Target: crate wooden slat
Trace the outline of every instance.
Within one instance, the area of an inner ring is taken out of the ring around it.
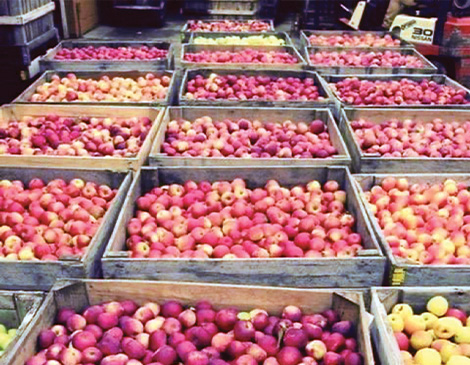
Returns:
[[[50,0],[5,0],[0,3],[0,16],[11,16],[24,15],[32,11],[42,7],[49,4],[54,1]]]
[[[68,181],[77,178],[102,184],[106,184],[113,188],[120,188],[113,202],[103,218],[103,222],[92,239],[85,255],[81,258],[73,258],[54,261],[16,261],[0,260],[0,289],[41,290],[49,290],[58,278],[74,278],[99,277],[101,272],[100,259],[104,249],[131,183],[131,173],[117,173],[108,171],[87,169],[34,168],[7,167],[0,169],[0,179],[20,180],[27,184],[32,178],[40,178],[47,182],[51,180],[60,178]]]
[[[15,355],[15,348],[18,343],[22,341],[22,337],[29,331],[31,322],[39,309],[44,298],[44,294],[39,292],[7,291],[0,291],[0,324],[6,325],[7,329],[13,328],[17,329],[16,335],[5,349],[3,354],[0,358],[0,363],[4,364],[8,364],[11,357]]]
[[[212,32],[197,31],[195,32],[190,30],[189,23],[190,22],[186,22],[184,26],[182,27],[181,32],[181,39],[183,43],[187,43],[193,33],[211,34]],[[270,32],[274,32],[275,30],[273,21],[268,19],[258,19],[258,21],[261,21],[267,23],[269,27],[269,29],[265,31],[257,32],[241,32],[231,31],[229,32],[236,35],[241,34],[245,34],[249,33],[262,34]],[[252,20],[235,20],[238,21],[249,23]],[[214,22],[218,20],[204,20],[202,21],[209,22]],[[227,20],[231,20],[229,19],[224,19]]]
[[[392,33],[385,31],[359,31],[327,30],[301,30],[300,34],[300,38],[302,46],[312,46],[308,38],[312,35],[323,36],[327,37],[330,36],[337,36],[346,34],[352,36],[356,35],[357,36],[363,35],[370,34],[376,35],[382,37],[388,34],[392,36],[393,39],[399,39],[397,36]],[[389,49],[394,48],[414,48],[414,45],[406,41],[400,39],[400,44],[399,46],[393,47],[389,47]],[[349,48],[356,48],[354,45]]]
[[[387,316],[391,311],[395,304],[404,303],[410,304],[414,310],[423,312],[426,311],[426,304],[429,299],[436,295],[441,295],[448,299],[451,306],[470,312],[470,287],[436,287],[432,288],[424,287],[395,288],[391,287],[371,288],[371,311],[374,317],[374,323],[371,328],[371,333],[381,365],[402,365],[403,363],[401,359],[400,352],[392,330],[388,323]]]
[[[233,33],[227,32],[192,32],[188,41],[189,44],[195,44],[195,38],[202,37],[206,39],[213,39],[236,36],[234,37],[246,38],[256,36],[262,36],[264,37],[275,36],[276,38],[284,40],[286,46],[292,46],[294,45],[289,35],[285,32],[275,32],[271,31],[269,32],[265,32],[261,33],[257,32]]]
[[[325,89],[324,84],[317,73],[309,71],[305,71],[267,70],[247,70],[241,71],[216,68],[203,68],[197,69],[186,70],[182,79],[179,94],[178,101],[179,105],[188,106],[222,106],[239,107],[243,106],[252,107],[303,107],[307,108],[318,107],[330,107],[334,102],[330,94]],[[308,78],[314,78],[314,85],[318,87],[319,93],[323,100],[309,101],[292,100],[282,101],[241,100],[234,101],[222,99],[210,100],[195,99],[190,100],[185,97],[188,81],[198,74],[208,77],[213,73],[220,75],[241,74],[251,76],[289,77]]]
[[[342,108],[351,107],[358,109],[371,108],[379,108],[380,110],[395,109],[435,109],[470,109],[470,104],[426,105],[411,105],[407,104],[383,106],[377,105],[353,105],[345,103],[333,89],[329,84],[332,83],[336,83],[344,79],[349,78],[356,77],[361,80],[378,81],[376,80],[393,81],[398,81],[404,78],[418,82],[425,79],[449,86],[459,90],[464,90],[466,94],[465,98],[470,101],[470,90],[445,75],[438,74],[432,75],[365,75],[327,75],[323,74],[321,78],[324,87],[326,91],[333,100],[335,117],[339,119]]]
[[[380,124],[388,120],[395,119],[401,120],[408,119],[418,120],[424,122],[430,122],[437,118],[443,119],[443,121],[463,123],[470,120],[470,110],[439,110],[417,109],[390,109],[368,108],[360,109],[346,108],[342,110],[339,126],[342,135],[348,147],[352,159],[354,171],[364,173],[395,173],[411,171],[415,173],[444,172],[466,173],[470,171],[470,158],[442,158],[420,157],[385,157],[365,153],[361,148],[355,137],[354,132],[350,124],[352,120],[364,119],[376,124]]]
[[[365,217],[364,206],[360,203],[350,175],[346,168],[336,167],[210,167],[203,168],[183,167],[163,167],[161,168],[144,168],[136,175],[102,261],[104,278],[111,278],[198,281],[223,283],[304,287],[369,287],[376,284],[381,285],[385,268],[385,260],[371,231],[370,224]],[[155,186],[174,183],[181,184],[188,180],[200,181],[205,180],[213,181],[232,180],[239,177],[245,179],[248,187],[263,186],[270,179],[276,179],[281,185],[290,186],[305,184],[312,180],[318,180],[323,183],[330,179],[337,180],[346,192],[348,197],[346,208],[357,220],[356,228],[363,238],[365,248],[357,257],[345,259],[334,258],[314,259],[294,258],[262,259],[139,259],[129,258],[125,247],[127,222],[135,215],[135,200]]]
[[[338,74],[343,75],[359,75],[378,74],[382,75],[387,74],[398,74],[402,75],[409,74],[437,74],[437,67],[435,66],[415,49],[411,48],[399,48],[395,49],[388,47],[353,47],[355,48],[346,47],[310,46],[304,48],[304,56],[309,68],[321,74],[332,75]],[[350,66],[346,65],[340,66],[326,66],[313,64],[309,57],[312,53],[323,52],[344,52],[342,51],[373,52],[382,52],[389,51],[398,52],[403,55],[415,56],[423,63],[424,67],[410,67],[406,66],[402,67],[372,67]]]
[[[150,166],[192,166],[196,167],[209,166],[285,166],[304,165],[317,166],[321,165],[350,166],[351,160],[346,146],[341,136],[337,125],[329,109],[277,108],[238,108],[208,107],[171,107],[166,109],[155,138],[149,160]],[[161,152],[168,123],[172,120],[186,119],[192,122],[203,116],[209,116],[216,120],[222,120],[226,118],[237,119],[246,118],[250,120],[258,120],[262,122],[282,122],[287,120],[309,123],[316,119],[320,119],[326,123],[333,146],[337,149],[339,155],[324,159],[268,158],[202,157],[167,156]]]
[[[107,70],[116,71],[139,71],[140,69],[149,70],[168,70],[173,69],[174,65],[173,44],[161,41],[154,41],[150,42],[142,41],[115,40],[111,41],[89,40],[68,40],[61,42],[55,47],[47,52],[39,61],[42,72],[49,70],[64,71],[70,72],[79,71],[103,71]],[[120,47],[129,47],[136,48],[141,46],[156,47],[163,49],[168,50],[168,54],[166,58],[151,60],[58,60],[54,58],[60,50],[64,49],[88,47],[89,46],[97,47],[104,46],[115,48]]]
[[[14,119],[16,120],[26,116],[32,116],[37,117],[49,114],[55,114],[60,116],[75,117],[80,117],[86,115],[92,117],[115,117],[119,118],[144,117],[149,117],[153,123],[145,140],[136,156],[127,158],[111,157],[73,156],[58,156],[36,155],[31,156],[23,155],[0,155],[0,166],[46,167],[59,167],[103,169],[117,171],[137,170],[142,165],[146,163],[149,154],[160,123],[164,112],[164,108],[145,108],[129,106],[89,106],[85,109],[77,105],[53,105],[11,104],[0,107],[0,126],[6,125],[8,121]]]
[[[394,256],[375,217],[364,198],[362,198],[362,203],[378,242],[382,248],[388,259],[389,265],[387,274],[388,278],[387,283],[393,286],[442,286],[459,285],[468,281],[470,273],[470,265],[425,265],[415,264],[403,258]],[[418,174],[394,173],[392,174],[358,174],[354,176],[359,194],[363,196],[365,191],[369,191],[372,186],[379,184],[388,176],[393,176],[399,178],[407,178],[410,184],[419,183],[443,183],[446,179],[450,179],[470,185],[470,174],[453,174],[437,173]]]
[[[375,365],[369,333],[370,316],[365,310],[363,298],[360,292],[350,290],[326,289],[300,289],[226,285],[168,282],[97,280],[59,282],[46,298],[37,315],[32,322],[31,330],[15,348],[18,350],[8,363],[12,365],[23,365],[28,358],[35,354],[37,337],[41,330],[53,325],[55,316],[59,308],[66,307],[71,307],[77,310],[82,310],[88,305],[98,304],[108,301],[132,299],[140,305],[150,301],[160,303],[169,300],[177,300],[186,305],[194,305],[201,300],[206,300],[212,303],[215,309],[234,307],[240,310],[250,310],[256,308],[262,308],[274,315],[280,315],[283,308],[288,305],[295,305],[299,307],[306,313],[313,314],[331,308],[336,309],[344,320],[352,320],[355,324],[359,350],[364,355],[364,365]]]
[[[69,72],[59,71],[54,71],[50,70],[45,72],[34,82],[19,96],[12,103],[49,105],[87,105],[134,106],[140,106],[153,107],[173,104],[173,94],[176,81],[175,80],[175,76],[173,71],[150,70],[128,71],[74,71],[74,74],[79,78],[87,78],[98,79],[101,77],[106,75],[110,77],[138,78],[140,76],[144,76],[149,73],[152,73],[159,76],[169,76],[171,79],[165,99],[151,101],[133,102],[118,102],[104,101],[100,102],[96,101],[52,102],[33,102],[29,100],[34,93],[38,86],[50,81],[53,75],[59,75],[61,78],[66,76]]]
[[[181,51],[181,66],[186,69],[209,68],[213,68],[237,70],[265,70],[269,69],[284,70],[301,70],[306,67],[306,63],[294,46],[259,46],[237,45],[224,46],[216,45],[207,45],[183,44]],[[187,53],[196,53],[204,51],[211,52],[222,51],[239,52],[245,49],[250,49],[258,51],[265,51],[286,52],[298,59],[296,64],[286,64],[240,63],[199,63],[186,61],[184,58]]]

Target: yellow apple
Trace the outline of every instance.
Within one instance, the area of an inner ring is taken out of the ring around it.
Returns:
[[[389,315],[388,315],[387,319],[394,333],[395,332],[402,332],[404,329],[404,323],[403,319],[399,314],[393,313]]]
[[[426,329],[432,329],[434,325],[438,318],[437,316],[429,312],[425,312],[421,314],[421,318],[422,316],[426,324]]]
[[[422,331],[426,329],[426,325],[424,320],[421,316],[417,315],[412,315],[410,316],[405,318],[404,321],[404,331],[410,335],[418,331]]]
[[[461,350],[459,346],[453,343],[446,343],[442,348],[440,352],[441,358],[444,363],[448,363],[447,362],[452,356],[457,355],[461,355]]]
[[[418,365],[441,365],[442,360],[440,354],[436,350],[428,348],[424,348],[426,349],[420,349],[416,354],[414,358],[415,363]]]
[[[409,316],[413,315],[413,310],[411,306],[407,304],[398,304],[393,307],[392,312],[393,313],[399,314],[404,319]]]
[[[462,326],[462,323],[457,318],[453,317],[444,317],[438,319],[435,323],[433,329],[435,334],[438,338],[445,339],[449,339],[454,336],[457,332]]]
[[[461,343],[465,343],[470,344],[470,327],[465,327],[461,326],[457,331],[454,337],[455,342],[460,344]]]
[[[421,331],[417,331],[413,333],[410,339],[410,343],[413,349],[417,350],[428,347],[432,344],[433,340],[432,334],[423,330]]]
[[[437,316],[440,317],[446,314],[447,311],[449,306],[447,299],[442,296],[435,296],[429,300],[426,307],[428,311]]]
[[[470,365],[470,358],[469,358],[465,356],[457,355],[455,355],[451,357],[447,363],[447,365]]]

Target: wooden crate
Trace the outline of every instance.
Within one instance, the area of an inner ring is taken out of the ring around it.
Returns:
[[[43,34],[48,32],[54,29],[54,20],[53,16],[54,6],[53,2],[24,15],[0,17],[0,44],[14,46],[23,46],[28,44]]]
[[[58,156],[36,155],[31,156],[23,155],[0,155],[0,166],[44,167],[56,167],[106,169],[106,170],[119,171],[137,170],[141,166],[146,163],[154,139],[158,130],[164,112],[164,108],[150,108],[115,106],[111,107],[95,106],[88,106],[85,111],[82,106],[74,105],[51,105],[13,104],[11,105],[5,105],[0,108],[0,126],[7,124],[9,120],[15,119],[19,119],[26,116],[32,116],[37,117],[49,114],[56,114],[60,116],[79,117],[86,115],[93,117],[115,117],[119,118],[144,117],[149,117],[153,122],[152,126],[139,152],[135,157],[123,158],[109,156],[103,157],[81,156]]]
[[[390,32],[384,31],[356,31],[350,30],[352,31],[332,30],[301,30],[300,34],[300,38],[302,46],[312,46],[309,40],[310,35],[324,36],[326,37],[331,36],[335,36],[347,34],[352,36],[355,35],[359,36],[364,35],[369,33],[383,37],[387,34],[391,35],[395,40],[400,38]],[[403,40],[400,40],[400,46],[395,48],[414,48],[413,44]],[[387,47],[391,49],[395,47]],[[356,48],[355,46],[351,48]]]
[[[235,0],[237,1],[229,0],[208,0],[209,4],[208,11],[209,15],[224,16],[228,16],[232,15],[237,16],[254,16],[258,12],[259,8],[259,0]]]
[[[355,48],[341,47],[311,46],[304,48],[304,58],[307,63],[309,68],[321,74],[332,75],[338,74],[343,75],[359,75],[378,74],[382,75],[389,74],[398,74],[402,75],[407,74],[437,74],[437,67],[435,66],[415,49],[411,48],[399,48],[395,49],[387,47],[374,48],[366,47],[353,47]],[[420,68],[416,67],[372,67],[350,66],[326,66],[316,65],[312,63],[309,56],[314,53],[321,52],[339,52],[346,51],[369,52],[381,52],[390,51],[390,50],[398,52],[403,55],[411,55],[416,57],[422,61],[425,66]]]
[[[383,157],[377,154],[366,154],[361,148],[355,137],[354,132],[350,124],[352,120],[364,119],[370,121],[375,124],[381,124],[385,121],[392,119],[412,119],[426,122],[430,122],[437,118],[450,122],[455,121],[462,124],[466,121],[470,121],[470,111],[462,110],[450,110],[406,109],[389,109],[367,108],[362,109],[346,108],[342,110],[339,126],[342,135],[347,145],[352,158],[353,168],[355,172],[368,173],[395,173],[411,171],[415,173],[445,172],[465,173],[470,171],[470,158],[438,158],[416,157]]]
[[[205,300],[209,301],[217,310],[228,307],[232,307],[246,311],[257,308],[262,308],[274,315],[280,315],[284,307],[288,305],[295,305],[299,307],[306,313],[318,313],[331,308],[335,309],[340,315],[342,319],[351,321],[355,324],[359,350],[364,355],[364,365],[375,365],[374,361],[369,331],[370,316],[365,310],[363,298],[361,292],[350,290],[326,289],[300,289],[206,284],[171,282],[128,281],[101,280],[59,282],[47,296],[43,304],[32,322],[31,329],[28,333],[16,347],[17,352],[8,364],[15,365],[23,365],[25,361],[36,353],[37,339],[40,331],[53,325],[57,313],[60,308],[67,307],[80,311],[89,305],[94,305],[110,301],[132,300],[141,305],[149,301],[160,303],[170,300],[177,300],[188,306],[195,305],[198,301]]]
[[[423,287],[401,288],[372,288],[371,293],[372,298],[371,309],[375,321],[371,327],[371,333],[378,357],[382,365],[402,365],[400,351],[391,328],[388,323],[387,316],[391,311],[395,304],[404,303],[410,304],[413,308],[423,312],[426,311],[426,304],[428,300],[437,295],[441,295],[447,298],[453,306],[468,312],[470,311],[470,287],[453,287],[431,288]]]
[[[187,43],[193,33],[194,33],[210,34],[214,32],[195,32],[191,31],[189,26],[189,22],[186,22],[184,26],[182,27],[181,32],[181,37],[182,43]],[[250,33],[259,34],[263,34],[267,32],[274,32],[275,30],[273,21],[268,19],[258,19],[268,24],[270,28],[266,31],[258,32],[229,32],[232,34],[245,34]],[[214,22],[214,20],[208,20],[205,22]],[[251,20],[246,20],[247,23],[253,21]],[[225,20],[229,20],[231,19],[227,19]],[[239,21],[241,20],[236,20]]]
[[[7,291],[0,291],[0,324],[5,325],[8,329],[13,328],[17,329],[16,335],[4,351],[3,355],[0,358],[0,363],[5,364],[9,364],[12,356],[15,356],[17,344],[22,342],[24,337],[30,329],[31,322],[38,311],[44,299],[44,294],[39,292]]]
[[[245,38],[255,36],[275,36],[276,38],[284,40],[286,46],[293,46],[294,44],[291,39],[289,35],[285,32],[276,32],[270,31],[272,32],[265,32],[261,33],[257,32],[233,33],[225,32],[209,32],[211,33],[203,32],[194,32],[190,34],[189,41],[188,39],[189,44],[195,44],[194,41],[197,37],[203,37],[206,39],[213,39],[226,37],[231,36],[236,36],[241,38]]]
[[[64,71],[70,72],[79,71],[103,71],[107,70],[116,71],[139,71],[140,69],[151,70],[168,70],[173,69],[174,65],[173,52],[173,46],[171,43],[154,41],[150,42],[138,41],[115,40],[111,41],[87,40],[69,40],[60,42],[55,48],[49,50],[39,61],[42,72],[49,70]],[[92,46],[96,47],[105,46],[114,48],[123,47],[129,47],[136,48],[141,46],[156,47],[163,49],[168,50],[168,54],[166,58],[154,60],[56,60],[55,57],[60,50],[70,48],[82,48]]]
[[[228,46],[208,45],[184,44],[181,50],[181,66],[186,69],[209,68],[213,68],[237,70],[265,70],[269,69],[284,70],[302,70],[307,64],[294,46],[258,46],[232,45]],[[273,64],[251,63],[195,63],[184,60],[185,55],[188,53],[195,53],[203,51],[211,52],[222,51],[239,52],[245,49],[252,49],[258,51],[264,51],[287,52],[298,60],[296,64]]]
[[[50,3],[54,1],[51,0],[5,0],[0,3],[0,16],[13,16],[24,15],[32,11],[47,5],[50,6]]]
[[[329,109],[259,108],[254,109],[250,108],[192,107],[171,107],[166,110],[156,136],[149,159],[149,165],[154,166],[191,166],[195,167],[208,166],[294,166],[304,165],[317,166],[321,165],[350,166],[351,162],[346,146],[341,137],[335,121]],[[192,121],[203,116],[210,116],[215,120],[222,120],[226,118],[236,119],[245,118],[252,120],[259,120],[264,123],[269,122],[282,122],[286,120],[309,123],[316,119],[320,119],[326,123],[333,146],[337,149],[338,155],[326,159],[272,158],[247,158],[225,157],[221,158],[213,157],[173,157],[161,153],[161,148],[165,138],[165,132],[170,121],[183,119]]]
[[[324,88],[332,99],[334,104],[334,110],[335,116],[339,119],[342,108],[351,107],[358,109],[371,108],[378,108],[383,111],[390,109],[470,109],[470,104],[429,105],[408,105],[408,104],[384,106],[374,105],[353,105],[345,103],[336,93],[329,84],[332,83],[336,83],[346,78],[357,77],[361,80],[375,81],[380,80],[387,81],[400,80],[404,78],[418,82],[425,79],[449,86],[459,90],[464,90],[466,94],[465,98],[470,101],[470,90],[455,81],[444,75],[439,74],[431,75],[418,75],[413,75],[322,75],[321,78]]]
[[[192,167],[163,167],[161,168],[144,168],[136,175],[109,243],[102,261],[104,278],[115,278],[216,282],[221,283],[304,287],[368,287],[382,284],[385,267],[385,260],[371,231],[370,223],[365,217],[364,207],[360,202],[347,168],[332,167],[209,167],[196,169]],[[181,184],[188,180],[200,181],[205,180],[213,181],[230,180],[242,177],[250,188],[262,186],[270,179],[276,179],[281,185],[290,186],[305,184],[312,180],[318,180],[323,183],[330,179],[337,180],[348,195],[346,208],[357,219],[356,230],[362,235],[365,249],[359,252],[357,257],[345,259],[335,258],[314,259],[298,258],[246,259],[141,259],[129,258],[125,247],[127,222],[135,215],[135,200],[153,187],[174,183]]]
[[[368,217],[376,238],[386,255],[389,263],[387,273],[388,278],[387,283],[393,286],[444,286],[457,285],[467,282],[470,272],[470,265],[426,265],[416,264],[403,258],[394,256],[374,215],[366,202],[362,197],[362,203]],[[393,176],[399,178],[407,178],[410,184],[419,183],[443,183],[446,179],[450,179],[470,185],[470,174],[446,174],[442,173],[436,174],[417,174],[395,173],[393,174],[362,174],[354,175],[355,184],[360,196],[363,196],[365,191],[369,191],[372,186],[379,184],[388,176]]]
[[[113,188],[120,188],[113,202],[103,218],[103,222],[92,240],[86,253],[82,258],[74,257],[66,258],[55,261],[16,261],[0,260],[0,289],[40,290],[44,291],[50,289],[58,278],[74,278],[101,277],[100,259],[124,200],[131,182],[131,173],[115,173],[115,172],[86,169],[30,168],[7,167],[0,169],[0,179],[20,180],[27,184],[32,178],[40,178],[47,182],[51,180],[61,178],[67,181],[76,178],[82,179],[100,184],[106,184]]]
[[[93,101],[84,102],[80,101],[66,102],[33,102],[29,100],[39,86],[46,82],[50,82],[53,75],[58,75],[61,77],[65,77],[70,72],[58,71],[46,71],[19,96],[12,103],[47,105],[87,105],[134,106],[142,106],[151,107],[167,105],[171,105],[173,101],[173,95],[175,84],[174,71],[146,70],[140,70],[138,71],[108,71],[104,72],[98,71],[74,71],[74,74],[79,78],[87,78],[98,79],[103,76],[106,75],[110,77],[138,78],[140,76],[144,76],[148,73],[152,73],[159,76],[169,76],[171,79],[167,95],[165,99],[152,101],[140,102],[115,102],[105,101],[101,102]]]
[[[334,101],[329,93],[324,89],[324,84],[317,73],[309,71],[266,70],[247,70],[241,71],[216,68],[202,68],[200,69],[186,70],[182,79],[178,99],[179,105],[188,106],[226,106],[235,107],[239,106],[260,107],[303,107],[307,108],[318,107],[328,107],[332,106]],[[198,74],[208,77],[213,73],[220,75],[240,74],[251,76],[289,77],[297,77],[302,79],[308,77],[314,79],[314,83],[318,88],[320,96],[324,98],[323,100],[311,101],[297,101],[293,100],[283,101],[240,100],[234,101],[222,99],[212,100],[190,100],[185,97],[187,85],[188,81]]]

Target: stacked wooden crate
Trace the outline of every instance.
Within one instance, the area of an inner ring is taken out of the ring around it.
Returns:
[[[53,1],[47,0],[36,0],[32,1],[20,0],[5,0],[0,5],[0,65],[4,65],[25,67],[29,66],[34,58],[46,50],[45,45],[50,46],[54,41],[57,42],[57,32],[54,26],[53,13],[55,6]]]

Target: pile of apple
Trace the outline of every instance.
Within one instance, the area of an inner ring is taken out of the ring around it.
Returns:
[[[291,121],[262,123],[258,120],[251,121],[243,118],[236,120],[225,119],[217,121],[208,116],[204,116],[196,119],[192,122],[185,120],[174,120],[169,122],[165,135],[165,140],[162,146],[162,152],[170,156],[181,156],[259,158],[326,158],[337,154],[337,150],[332,144],[325,123],[320,120],[315,120],[308,124],[303,122],[295,123]]]
[[[271,30],[271,25],[267,22],[259,20],[238,21],[230,20],[207,21],[199,20],[193,20],[188,22],[188,27],[189,31],[194,32],[263,32]]]
[[[398,81],[378,80],[373,81],[367,80],[361,80],[354,77],[344,79],[336,83],[330,83],[329,85],[342,101],[349,104],[358,105],[433,105],[466,104],[470,102],[465,98],[467,94],[465,90],[460,90],[453,87],[437,83],[428,79],[424,79],[418,82],[405,78]]]
[[[408,304],[396,304],[388,316],[388,322],[392,329],[400,350],[404,365],[470,365],[470,320],[465,311],[457,308],[450,308],[447,299],[442,296],[434,296],[427,302],[426,311],[419,314],[414,312],[412,307]]]
[[[315,101],[325,99],[319,95],[319,91],[312,78],[306,78],[302,79],[295,77],[286,77],[288,78],[265,76],[229,75],[218,75],[214,73],[207,77],[199,74],[188,81],[185,97],[189,99],[214,100],[219,99],[236,100],[284,101],[291,100],[300,101]]]
[[[193,42],[194,44],[205,45],[249,45],[256,46],[254,45],[275,46],[281,46],[285,45],[285,41],[283,39],[279,38],[274,35],[257,35],[242,37],[234,35],[222,36],[224,37],[211,38],[200,36],[196,37]]]
[[[61,179],[56,179],[46,183],[40,179],[32,179],[26,187],[21,181],[0,180],[0,258],[8,260],[57,260],[62,257],[69,256],[83,256],[87,249],[115,195],[116,191],[105,185],[99,185],[92,182],[86,182],[80,179],[73,179],[68,183]]]
[[[199,63],[244,63],[267,64],[295,64],[300,62],[297,57],[285,51],[262,51],[250,48],[237,51],[212,51],[204,50],[192,53],[191,52],[185,53],[184,60],[188,62]]]
[[[381,228],[386,240],[394,255],[405,258],[414,263],[427,264],[462,264],[466,265],[470,264],[470,235],[470,193],[466,184],[449,179],[442,183],[430,184],[426,183],[416,184],[410,184],[406,178],[386,177],[381,184],[373,187],[365,196]]]
[[[64,48],[57,52],[54,59],[59,60],[122,60],[154,60],[168,57],[168,49],[160,49],[154,46],[149,47],[144,45],[139,47],[132,47],[128,46],[116,47],[101,46],[97,47],[91,45],[84,47]]]
[[[346,33],[338,35],[310,35],[308,38],[310,45],[315,46],[334,46],[357,47],[395,47],[400,46],[401,42],[399,39],[394,39],[390,34],[380,35],[368,33],[357,35],[353,35]]]
[[[61,308],[58,312],[55,325],[39,333],[38,344],[39,352],[27,361],[25,365],[68,365],[89,364],[112,365],[171,365],[175,364],[196,365],[294,365],[298,364],[349,365],[363,365],[363,357],[358,351],[355,326],[351,321],[341,320],[339,313],[332,309],[316,314],[304,314],[300,308],[292,305],[284,308],[281,315],[271,315],[263,309],[255,309],[248,312],[242,312],[234,308],[215,309],[208,301],[200,301],[193,307],[186,307],[178,301],[169,301],[162,303],[149,302],[140,307],[134,301],[110,302],[88,307],[80,315],[70,308]]]
[[[151,73],[135,78],[113,77],[103,76],[98,79],[84,78],[78,78],[75,74],[71,73],[61,79],[59,75],[53,75],[50,82],[46,82],[38,86],[34,94],[30,97],[29,101],[34,102],[72,102],[76,101],[83,102],[91,101],[95,102],[147,102],[161,100],[165,99],[167,95],[171,78],[167,76],[158,76]]]
[[[405,55],[398,51],[372,51],[344,50],[342,51],[318,51],[309,55],[310,62],[314,65],[329,66],[371,67],[399,67],[422,68],[426,65],[419,58],[413,55]]]
[[[362,240],[360,235],[354,232],[355,218],[345,210],[346,194],[336,181],[328,181],[323,186],[317,181],[312,181],[305,186],[296,186],[289,189],[281,186],[275,180],[269,180],[263,188],[248,189],[244,180],[236,179],[232,181],[202,182],[187,181],[182,185],[175,184],[156,187],[136,200],[136,214],[128,223],[127,228],[128,238],[126,242],[131,257],[172,258],[216,258],[233,259],[237,258],[304,257],[316,258],[327,257],[354,257],[362,248]]]
[[[44,155],[67,156],[86,156],[101,157],[105,156],[122,157],[131,157],[137,155],[152,125],[152,121],[147,117],[118,118],[88,117],[62,117],[54,114],[50,114],[43,117],[24,116],[19,120],[6,121],[5,127],[0,129],[0,155],[8,154],[13,155]]]
[[[17,329],[13,328],[7,329],[6,325],[0,324],[0,357],[1,357],[8,346],[15,337],[16,335]]]
[[[443,157],[448,158],[470,158],[470,120],[463,123],[448,121],[444,121],[441,119],[437,118],[430,122],[424,122],[417,120],[406,119],[402,120],[392,119],[379,124],[375,124],[369,121],[362,119],[356,120],[351,122],[351,127],[354,131],[355,137],[364,152],[368,154],[378,154],[385,157],[426,157],[439,158]]]

